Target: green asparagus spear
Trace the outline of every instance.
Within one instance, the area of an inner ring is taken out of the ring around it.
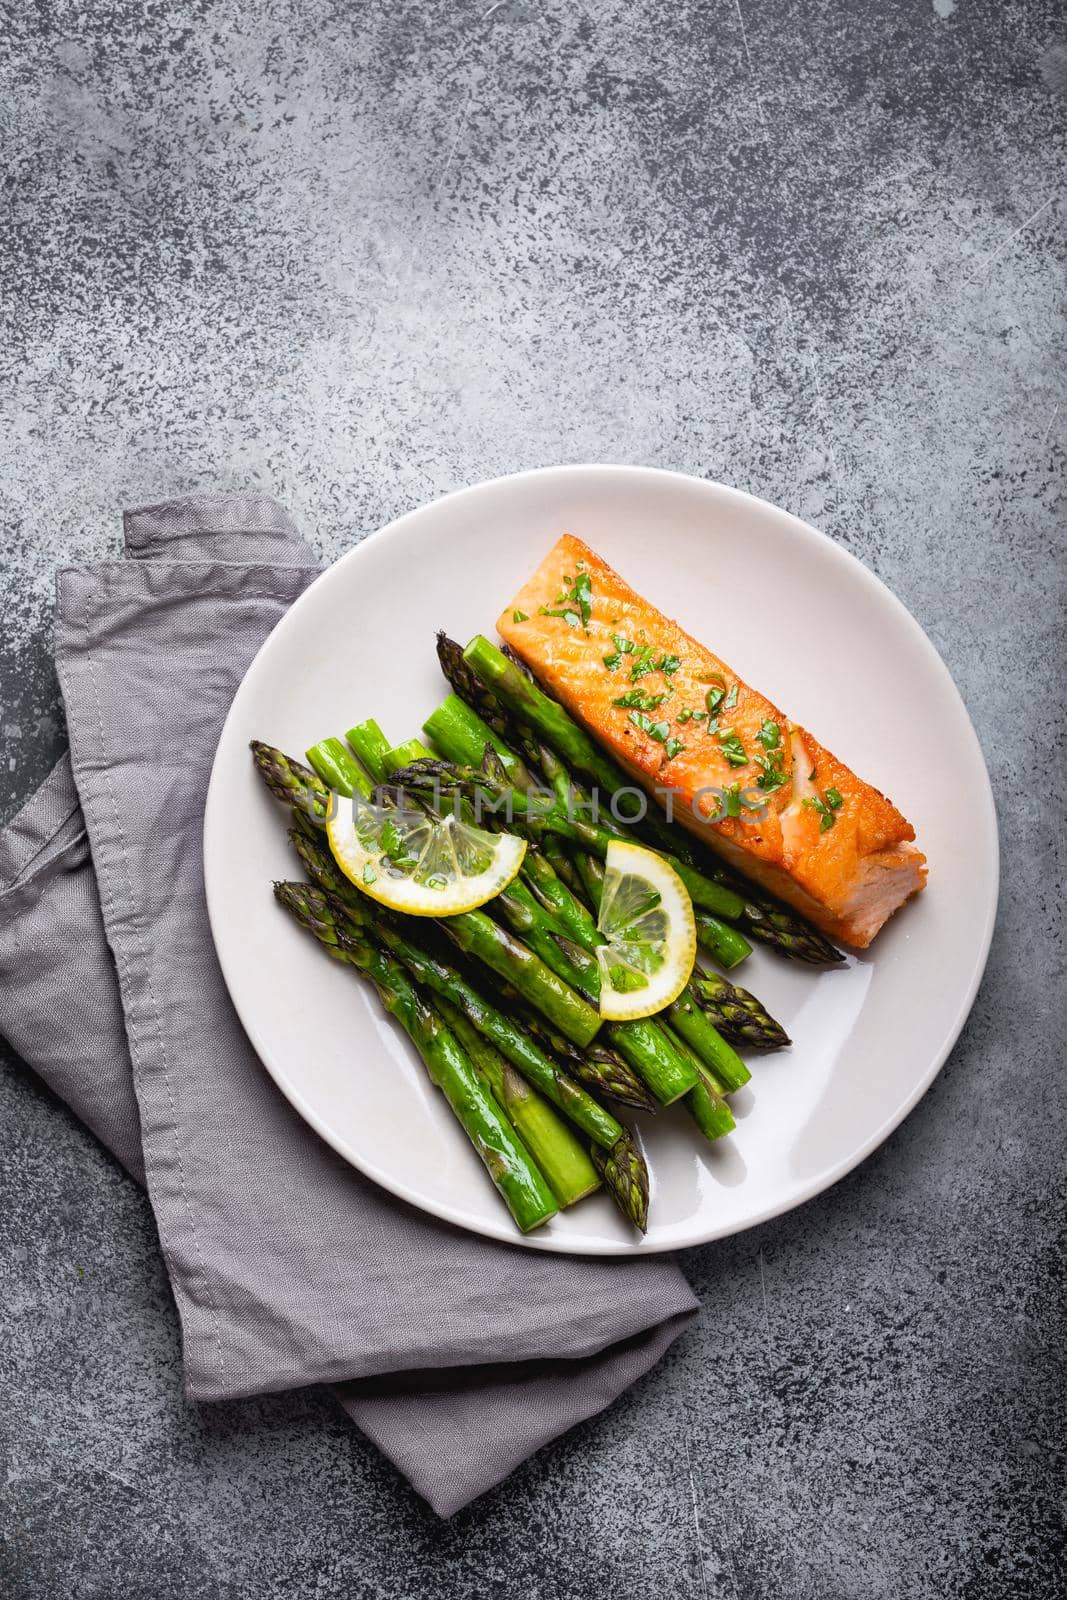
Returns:
[[[610,1151],[594,1146],[591,1152],[593,1161],[620,1208],[642,1232],[646,1231],[649,1201],[648,1169],[644,1157],[631,1136],[627,1133]]]
[[[578,1045],[588,1044],[600,1029],[601,1021],[598,1011],[551,969],[539,955],[483,911],[477,910],[439,919],[437,924],[459,949],[479,960],[518,990],[527,1002],[543,1013],[552,1024]]]
[[[441,1089],[521,1230],[527,1233],[556,1215],[557,1207],[546,1181],[475,1071],[462,1047],[434,1010],[419,993],[399,963],[362,936],[338,927],[325,895],[310,884],[275,884],[275,894],[281,904],[339,960],[359,969],[372,981],[385,1007],[400,1022],[418,1050],[434,1083]]]
[[[371,718],[357,724],[347,731],[345,737],[354,754],[375,784],[379,784],[385,781],[387,774],[385,759],[389,749],[389,742],[378,724]]]
[[[723,879],[733,884],[744,897],[743,923],[753,937],[788,958],[812,965],[830,965],[844,963],[845,957],[830,940],[787,908],[747,882],[736,881],[724,872]]]
[[[256,767],[274,797],[312,817],[325,819],[330,805],[330,790],[314,771],[289,757],[279,750],[260,741],[253,740],[250,745]]]
[[[463,652],[465,663],[515,717],[536,731],[580,777],[609,794],[629,785],[630,781],[620,768],[560,705],[541,690],[539,686],[485,637],[477,635]]]
[[[548,1052],[567,1065],[574,1077],[596,1095],[608,1097],[619,1105],[652,1114],[658,1109],[658,1103],[619,1052],[608,1045],[601,1034],[587,1046],[581,1049],[550,1028],[541,1016],[530,1014],[523,1017],[523,1025]]]
[[[687,1111],[704,1137],[710,1141],[714,1141],[730,1133],[736,1126],[732,1112],[724,1097],[723,1090],[713,1074],[688,1048],[680,1037],[677,1042],[680,1049],[687,1053],[698,1070],[698,1084],[686,1097],[684,1103]]]
[[[432,753],[419,739],[411,739],[389,749],[382,760],[386,773],[390,775],[414,761],[421,759],[433,759]]]
[[[727,970],[731,970],[745,960],[751,953],[752,947],[738,928],[706,912],[694,908],[697,936],[698,942]]]
[[[599,1187],[601,1180],[585,1148],[551,1105],[532,1088],[458,1008],[439,998],[438,1009],[475,1068],[485,1081],[548,1183],[561,1209],[569,1207]]]
[[[753,1049],[772,1050],[788,1046],[791,1042],[784,1028],[766,1010],[760,1001],[745,989],[735,986],[718,973],[700,973],[695,980],[695,987],[701,1002],[717,1032],[733,1044]]]
[[[508,755],[517,760],[519,755],[529,772],[542,774],[561,803],[566,806],[570,791],[577,793],[578,785],[552,747],[539,738],[534,730],[514,716],[465,661],[463,647],[440,631],[437,636],[437,655],[444,675],[459,702],[449,696],[449,713],[441,724],[442,739],[435,741],[444,756],[455,763],[477,765],[480,758],[475,752],[478,729],[490,728],[495,748],[507,768]],[[515,788],[525,789],[529,786],[512,777]]]
[[[372,784],[341,741],[332,737],[321,741],[306,752],[307,759],[324,784],[330,789],[346,797],[359,793],[365,798],[369,798],[373,790]]]
[[[553,867],[558,877],[562,879],[575,897],[580,900],[588,900],[587,894],[576,857],[569,854],[562,841],[552,836],[547,836],[542,842],[541,848],[543,854]]]
[[[751,1079],[751,1072],[731,1045],[721,1036],[695,998],[690,984],[680,997],[667,1010],[666,1015],[674,1032],[682,1038],[702,1065],[713,1074],[721,1093],[732,1093]]]
[[[424,722],[424,730],[438,750],[448,759],[462,765],[478,766],[482,761],[486,743],[492,745],[501,761],[509,780],[514,787],[525,793],[534,785],[534,779],[527,766],[479,716],[456,695],[448,696]]]
[[[685,1107],[699,1130],[708,1141],[712,1142],[730,1133],[737,1126],[726,1100],[725,1102],[703,1078],[685,1098]]]
[[[440,629],[436,638],[437,656],[443,675],[460,702],[472,711],[482,724],[490,726],[501,739],[510,743],[514,738],[514,719],[501,700],[466,661],[463,647]]]

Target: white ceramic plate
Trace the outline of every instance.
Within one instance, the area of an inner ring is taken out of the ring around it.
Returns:
[[[256,736],[299,756],[312,743],[373,715],[396,742],[413,735],[446,691],[433,652],[439,626],[460,640],[485,630],[563,530],[584,538],[657,606],[674,616],[899,805],[913,822],[930,867],[929,889],[894,918],[870,951],[841,970],[814,973],[758,949],[737,975],[784,1023],[795,1042],[791,1050],[753,1060],[753,1082],[734,1099],[738,1131],[709,1148],[679,1108],[640,1122],[653,1183],[648,1235],[639,1241],[602,1195],[574,1208],[522,1243],[532,1248],[605,1255],[663,1251],[726,1236],[796,1206],[843,1176],[883,1141],[926,1091],[967,1018],[986,960],[997,900],[998,838],[987,772],[971,723],[946,668],[916,622],[873,575],[829,539],[781,509],[724,486],[652,469],[577,465],[519,474],[445,497],[402,517],[353,549],[310,586],[264,643],[233,702],[215,758],[205,820],[205,876],[215,943],[233,1001],[266,1068],[299,1112],[342,1156],[404,1200],[481,1234],[521,1242],[506,1211],[406,1040],[355,978],[332,963],[271,899],[271,880],[301,875],[285,841],[285,818],[255,776],[247,745]]]

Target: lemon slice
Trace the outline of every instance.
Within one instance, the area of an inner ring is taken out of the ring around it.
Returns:
[[[606,855],[604,884],[597,926],[608,942],[596,950],[601,974],[600,1015],[611,1020],[635,1019],[655,1014],[676,999],[688,981],[694,965],[697,945],[695,921],[691,900],[679,875],[661,856],[641,846],[623,841],[612,841]]]
[[[353,801],[338,799],[327,822],[327,836],[333,857],[346,877],[367,896],[393,910],[416,916],[448,916],[477,908],[497,895],[517,875],[526,851],[526,841],[506,833],[492,834],[464,823],[451,814],[440,817],[412,808],[380,808],[357,799]]]

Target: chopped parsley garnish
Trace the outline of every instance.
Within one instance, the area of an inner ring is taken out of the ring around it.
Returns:
[[[685,747],[684,742],[674,736],[666,740],[664,746],[666,757],[671,760],[680,753]]]
[[[723,703],[723,710],[729,710],[737,706],[738,698],[738,686],[736,681],[730,688]]]
[[[770,751],[778,748],[780,741],[780,729],[778,723],[768,720],[763,722],[757,735],[758,740],[766,750]]]
[[[619,652],[615,652],[602,657],[605,667],[612,671],[617,670],[621,663],[622,657]]]
[[[741,813],[740,785],[736,783],[734,785],[724,788],[722,792],[723,807],[725,816],[739,818]]]
[[[387,820],[384,824],[381,831],[381,839],[385,855],[399,867],[403,867],[414,864],[413,859],[408,853],[403,837],[395,824],[391,820]]]
[[[723,816],[739,818],[744,810],[760,811],[760,806],[754,802],[742,797],[742,790],[739,782],[725,788],[721,791]]]
[[[669,722],[661,721],[653,723],[650,717],[639,711],[631,710],[628,715],[631,723],[654,740],[664,744],[669,735],[670,727]]]
[[[561,617],[570,627],[578,627],[580,623],[580,618],[577,612],[568,608],[550,608],[542,605],[539,609],[539,614],[549,616]]]
[[[757,780],[758,787],[765,792],[773,792],[788,782],[788,776],[782,765],[781,752],[771,754],[757,754],[754,758],[756,764],[760,769],[760,775]]]
[[[655,670],[652,647],[645,644],[637,655],[630,674],[631,682],[636,681],[642,677],[649,674]]]
[[[741,740],[737,733],[732,729],[726,729],[720,735],[720,747],[726,759],[731,766],[738,767],[746,765],[748,758]]]
[[[663,672],[666,676],[670,676],[677,672],[681,665],[680,657],[669,654],[664,654],[657,664],[657,670]]]
[[[539,614],[560,617],[571,627],[583,626],[587,634],[592,605],[592,587],[588,573],[579,570],[574,580],[564,575],[562,592],[557,596],[554,607],[540,606]]]
[[[517,609],[513,611],[513,622],[517,624],[522,622],[528,620],[528,614]]]
[[[636,647],[633,641],[617,634],[613,636],[613,642],[617,651],[623,654],[629,654],[633,653]]]
[[[637,991],[648,986],[648,979],[642,974],[621,964],[613,964],[608,970],[608,976],[612,989],[619,993],[625,993]]]
[[[834,786],[827,790],[822,798],[810,797],[803,800],[802,804],[816,811],[820,818],[820,832],[825,832],[832,828],[836,820],[836,813],[844,803],[844,798]]]
[[[667,697],[666,693],[655,695],[636,689],[625,693],[613,701],[614,706],[622,708],[635,708],[642,711],[654,711]]]
[[[371,885],[377,881],[378,874],[369,862],[364,865],[362,873],[362,880],[365,885]]]
[[[718,713],[722,706],[725,695],[725,685],[710,688],[706,693],[705,702],[708,714],[713,717]]]

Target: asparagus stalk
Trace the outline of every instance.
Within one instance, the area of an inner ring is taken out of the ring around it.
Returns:
[[[698,1083],[685,1099],[684,1106],[703,1136],[712,1142],[730,1133],[736,1126],[732,1112],[724,1097],[722,1089],[715,1076],[692,1052],[688,1052],[698,1070]],[[678,1042],[680,1050],[689,1051],[684,1041],[679,1038]]]
[[[736,882],[735,886],[745,899],[743,921],[747,930],[753,937],[786,957],[811,965],[830,965],[844,963],[845,957],[829,939],[779,902],[747,882]]]
[[[458,1008],[439,998],[438,1009],[481,1077],[485,1080],[508,1119],[528,1149],[533,1160],[546,1179],[560,1208],[568,1208],[600,1186],[600,1177],[585,1148],[550,1104],[521,1077]]]
[[[330,790],[316,773],[274,747],[253,739],[250,745],[257,770],[275,798],[313,818],[325,820],[330,807]]]
[[[477,636],[463,653],[464,662],[505,709],[534,729],[574,771],[611,793],[629,784],[628,775],[586,734],[585,730],[522,669],[482,636]],[[845,959],[832,943],[786,907],[749,882],[740,883],[719,863],[710,864],[657,810],[650,810],[636,829],[665,853],[676,852],[693,869],[699,864],[710,877],[743,895],[742,919],[751,935],[791,958],[813,964],[838,963]]]
[[[389,775],[419,759],[433,759],[433,753],[419,739],[411,739],[387,750],[383,759],[384,770]]]
[[[339,960],[358,969],[371,980],[387,1010],[402,1024],[423,1060],[433,1082],[440,1088],[521,1230],[527,1233],[550,1219],[558,1209],[547,1183],[479,1077],[464,1050],[436,1012],[419,993],[398,962],[361,935],[338,927],[326,896],[312,885],[282,883],[274,885],[278,901]]]
[[[328,788],[350,798],[357,793],[369,800],[373,791],[373,785],[341,741],[332,737],[321,741],[306,752],[307,758],[314,771]]]
[[[379,784],[385,781],[387,774],[385,759],[389,749],[389,742],[375,719],[367,719],[347,730],[345,737],[355,756],[374,782]]]
[[[575,897],[580,900],[588,899],[577,859],[568,853],[562,841],[555,837],[549,836],[542,841],[542,852],[553,867],[558,877],[562,879]]]
[[[515,719],[497,695],[468,663],[462,646],[439,629],[436,640],[437,656],[443,675],[461,704],[470,710],[502,740],[511,743],[515,740]],[[529,739],[533,737],[523,725],[522,737]]]
[[[727,970],[731,970],[745,960],[753,948],[745,937],[736,927],[708,913],[694,908],[698,942]],[[746,924],[752,932],[751,925]]]
[[[732,1044],[760,1050],[774,1050],[789,1045],[791,1041],[784,1028],[766,1010],[760,1001],[748,991],[734,985],[717,973],[701,973],[695,980],[695,987],[701,1003],[718,1033]]]
[[[535,780],[527,765],[481,717],[456,694],[450,694],[424,722],[424,730],[435,746],[450,760],[462,765],[477,766],[482,760],[486,744],[493,746],[513,787],[525,792],[535,785]]]
[[[481,910],[477,910],[438,919],[437,924],[460,950],[474,957],[507,981],[568,1038],[580,1046],[590,1043],[602,1025],[599,1012],[549,966],[540,955]]]
[[[666,1015],[674,1032],[682,1038],[704,1069],[711,1073],[721,1093],[730,1093],[736,1091],[751,1079],[751,1072],[729,1042],[719,1033],[695,998],[691,983],[680,997],[668,1008]]]
[[[549,1052],[568,1066],[574,1077],[596,1095],[606,1096],[622,1106],[652,1114],[658,1109],[658,1103],[623,1057],[599,1036],[582,1050],[546,1025],[543,1018],[531,1015],[524,1019],[524,1025]]]
[[[641,1152],[632,1138],[628,1134],[609,1151],[594,1146],[591,1151],[593,1161],[620,1208],[642,1232],[646,1232],[649,1201],[649,1182],[647,1165]]]
[[[702,1077],[698,1083],[685,1098],[685,1108],[701,1133],[710,1143],[730,1133],[737,1126],[728,1105]]]
[[[465,663],[513,716],[531,728],[583,779],[610,793],[629,785],[630,781],[620,768],[564,709],[484,636],[477,635],[462,653]]]

